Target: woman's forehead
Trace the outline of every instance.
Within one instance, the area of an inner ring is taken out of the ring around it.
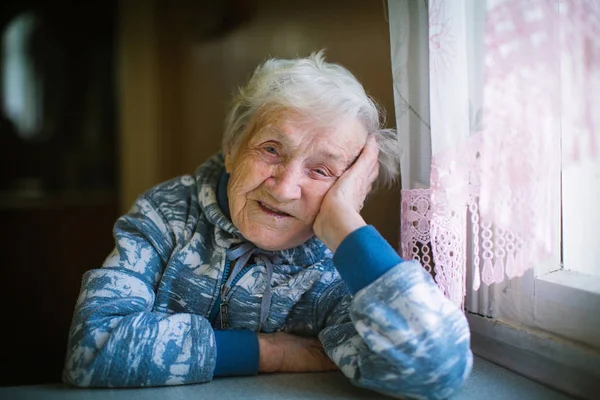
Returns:
[[[365,143],[367,134],[362,124],[355,118],[345,118],[333,123],[327,124],[320,124],[314,121],[299,120],[293,119],[281,119],[256,127],[253,136],[258,138],[268,136],[273,139],[291,143],[321,138],[328,140],[340,140],[343,142],[338,144],[360,142]]]
[[[312,123],[289,121],[281,121],[276,124],[272,124],[259,131],[263,136],[270,136],[279,140],[292,144],[310,140],[322,140],[334,143],[339,146],[344,147],[343,145],[347,143],[350,147],[356,142],[364,143],[366,139],[366,131],[358,120],[354,119],[346,119],[333,124],[326,125],[310,124]]]

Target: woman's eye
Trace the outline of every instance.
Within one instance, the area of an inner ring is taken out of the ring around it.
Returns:
[[[273,146],[268,146],[264,147],[264,149],[267,153],[275,155],[277,155],[277,149]]]
[[[314,169],[314,172],[322,176],[328,176],[328,174],[326,170],[322,169]]]

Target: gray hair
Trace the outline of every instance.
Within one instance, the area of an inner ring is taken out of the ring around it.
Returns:
[[[309,119],[314,125],[321,123],[326,125],[340,118],[356,117],[361,122],[368,133],[376,135],[379,151],[380,174],[377,183],[389,186],[397,181],[399,173],[400,145],[395,129],[382,129],[385,119],[385,111],[367,93],[355,77],[345,68],[338,64],[326,62],[323,50],[313,53],[308,57],[289,60],[271,58],[258,67],[247,84],[239,88],[233,99],[233,103],[226,118],[222,146],[224,153],[235,151],[244,137],[260,117],[280,111],[290,111]]]

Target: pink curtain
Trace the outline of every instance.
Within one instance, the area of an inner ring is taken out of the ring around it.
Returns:
[[[483,3],[460,0],[430,0],[428,4],[430,139],[429,187],[420,188],[403,180],[401,212],[401,250],[403,257],[419,259],[434,275],[439,287],[457,304],[463,305],[467,272],[472,274],[473,289],[518,276],[560,247],[555,216],[560,208],[560,181],[562,165],[597,156],[600,122],[600,2],[593,0],[492,0]],[[399,81],[396,71],[406,71],[394,65],[395,81]],[[400,28],[391,25],[391,35],[397,34]],[[390,19],[395,18],[390,0]],[[393,41],[399,47],[408,41]]]

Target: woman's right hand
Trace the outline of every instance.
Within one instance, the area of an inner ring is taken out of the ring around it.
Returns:
[[[320,210],[313,224],[313,230],[316,236],[334,253],[341,242],[352,232],[366,225],[366,223],[360,214],[364,201],[371,190],[379,172],[378,156],[379,152],[377,142],[374,135],[369,134],[366,143],[359,156],[352,166],[342,174],[329,190],[323,199]]]
[[[260,354],[259,361],[259,372],[265,373],[280,372],[318,372],[339,370],[338,368],[329,358],[326,354],[320,342],[317,338],[311,338],[303,337],[281,332],[269,334],[264,333],[258,334]]]

